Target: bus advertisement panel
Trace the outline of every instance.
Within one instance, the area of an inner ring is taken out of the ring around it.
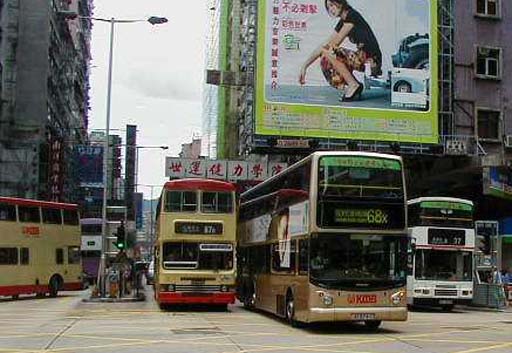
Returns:
[[[469,304],[473,297],[473,262],[475,246],[475,235],[473,217],[473,203],[468,200],[446,197],[423,197],[408,201],[408,223],[413,253],[408,282],[408,301],[410,305],[435,305],[440,306],[445,310],[451,310],[455,304]]]
[[[239,296],[244,305],[265,310],[287,319],[290,323],[324,321],[364,321],[370,328],[377,328],[383,320],[406,320],[407,313],[405,293],[407,261],[406,205],[403,166],[400,157],[382,154],[358,152],[317,152],[241,195],[239,230]]]
[[[206,179],[179,179],[165,183],[157,209],[156,230],[157,236],[154,267],[155,271],[155,297],[161,308],[174,304],[207,304],[225,306],[235,303],[235,260],[237,211],[236,202],[236,189],[234,185],[225,181]]]
[[[377,3],[373,0],[332,0],[284,1],[260,0],[258,4],[258,38],[257,49],[255,134],[269,135],[430,143],[438,143],[438,79],[437,0],[382,0]]]
[[[15,198],[0,197],[0,296],[11,296],[16,299],[20,294],[34,294],[43,295],[47,293],[55,297],[60,290],[78,290],[82,289],[80,246],[81,241],[78,210],[77,205]]]

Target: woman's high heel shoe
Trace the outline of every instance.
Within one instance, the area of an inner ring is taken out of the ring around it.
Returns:
[[[356,88],[352,94],[353,95],[348,96],[346,95],[342,97],[342,101],[345,102],[352,101],[361,100],[361,96],[363,89],[363,85],[360,83],[358,83],[358,87]]]

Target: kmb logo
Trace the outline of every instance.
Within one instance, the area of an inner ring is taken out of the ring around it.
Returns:
[[[360,295],[352,294],[354,295],[349,295],[347,299],[348,303],[352,305],[357,304],[373,304],[377,303],[377,295],[373,294],[369,295]]]

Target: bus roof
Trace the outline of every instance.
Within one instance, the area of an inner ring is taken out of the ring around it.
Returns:
[[[178,179],[169,181],[165,183],[164,188],[166,190],[199,190],[216,191],[236,191],[236,186],[229,182],[219,180],[209,179],[200,179],[189,178],[185,179]]]
[[[472,206],[474,205],[472,201],[466,199],[449,197],[435,197],[429,196],[431,197],[421,197],[409,200],[408,200],[407,204],[410,205],[422,202],[429,201],[440,201],[451,202],[462,203],[467,204]]]
[[[36,200],[19,198],[9,197],[0,197],[0,202],[2,202],[15,205],[26,206],[49,208],[69,210],[77,210],[79,205],[73,204],[53,202]]]

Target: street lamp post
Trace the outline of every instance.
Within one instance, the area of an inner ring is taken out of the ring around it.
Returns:
[[[136,157],[135,155],[136,160],[136,164],[135,183],[135,192],[137,192],[138,181],[139,177],[139,150],[142,149],[155,149],[168,150],[169,148],[170,147],[166,145],[156,146],[147,146],[143,145],[145,146],[136,146]]]
[[[113,18],[107,19],[103,18],[78,16],[79,18],[110,23],[110,38],[109,59],[107,89],[106,116],[106,124],[104,145],[103,168],[103,187],[102,220],[102,245],[101,260],[99,272],[99,280],[101,280],[101,284],[100,288],[102,297],[106,296],[105,276],[106,264],[106,252],[108,244],[107,239],[107,211],[108,189],[108,175],[109,141],[111,106],[112,80],[114,41],[114,34],[115,24],[120,23],[128,23],[143,22],[147,21],[153,25],[162,24],[168,21],[166,18],[153,16],[145,20],[122,20]]]

